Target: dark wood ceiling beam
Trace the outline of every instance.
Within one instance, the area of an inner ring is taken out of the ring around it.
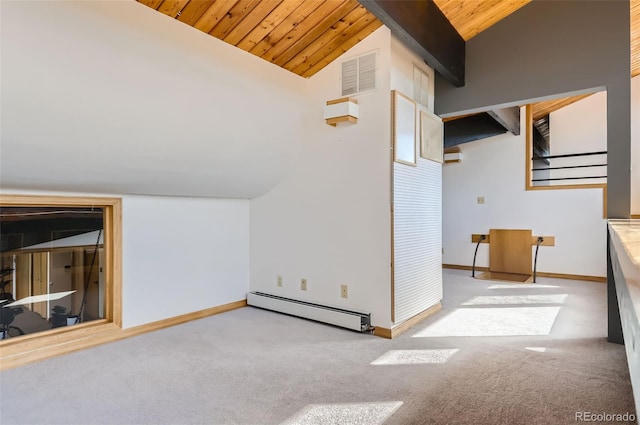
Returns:
[[[358,0],[364,6],[384,24],[413,51],[451,83],[458,87],[464,86],[465,64],[465,41],[432,0],[413,0],[409,1],[379,0]]]
[[[506,128],[496,121],[487,113],[477,113],[479,114],[470,115],[464,118],[448,121],[444,123],[444,147],[446,148],[506,133]]]
[[[514,135],[520,135],[520,107],[515,106],[513,107],[505,108],[493,110],[487,112],[489,115],[506,129]]]

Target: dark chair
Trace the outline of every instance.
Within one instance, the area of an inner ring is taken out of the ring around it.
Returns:
[[[10,307],[5,306],[15,301],[12,294],[6,291],[5,288],[11,281],[3,281],[1,285],[2,285],[0,292],[0,339],[5,339],[12,336],[17,336],[26,334],[20,328],[12,325],[13,322],[16,316],[24,312],[23,311],[22,307]]]
[[[51,316],[51,320],[52,328],[62,327],[63,326],[67,326],[67,320],[69,316],[66,308],[62,306],[56,305],[52,310]]]

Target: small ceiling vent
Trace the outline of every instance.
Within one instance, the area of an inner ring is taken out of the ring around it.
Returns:
[[[377,69],[376,65],[377,59],[377,52],[373,52],[348,60],[342,62],[342,95],[346,96],[373,90],[377,89]]]

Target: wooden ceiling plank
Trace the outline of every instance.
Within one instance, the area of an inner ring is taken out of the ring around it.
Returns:
[[[439,9],[441,10],[463,38],[465,42],[515,11],[532,1],[530,0],[477,0],[473,1],[463,0],[434,0]]]
[[[187,4],[182,10],[180,16],[177,17],[178,20],[187,24],[193,26],[198,20],[209,8],[214,2],[214,0],[190,0]]]
[[[226,15],[237,2],[237,0],[216,0],[198,19],[193,26],[198,29],[206,33],[210,32]]]
[[[302,76],[308,78],[312,76],[325,67],[334,60],[344,53],[382,26],[382,22],[376,19],[355,35],[344,42],[339,48],[335,50],[318,62],[311,68],[305,72]]]
[[[277,7],[282,3],[282,0],[262,0],[241,22],[232,29],[224,39],[224,41],[235,46],[248,34],[252,31]]]
[[[265,0],[239,0],[229,11],[226,15],[225,14],[210,32],[209,30],[209,34],[219,39],[223,39],[258,5]]]
[[[155,10],[157,10],[160,5],[162,4],[163,0],[138,0],[138,2],[143,4]]]
[[[260,57],[273,46],[279,42],[282,39],[311,13],[323,4],[325,0],[320,0],[323,3],[311,1],[303,1],[298,8],[288,16],[265,37],[252,48],[249,52]]]
[[[352,34],[348,34],[354,24],[361,18],[368,13],[364,7],[360,6],[353,10],[335,24],[327,31],[307,46],[287,63],[283,67],[295,73],[295,69],[299,66],[304,63],[314,54],[328,45],[334,45],[341,43],[343,39],[347,38]]]
[[[157,10],[162,13],[173,18],[176,18],[179,12],[185,7],[189,0],[164,0],[160,6]]]
[[[531,106],[533,119],[536,120],[541,118],[557,110],[590,96],[592,94],[585,94],[576,96],[568,97],[533,103]]]
[[[342,18],[357,6],[356,0],[349,0],[345,1],[339,0],[330,0],[310,15],[287,35],[287,37],[263,55],[264,58],[281,67],[305,47]]]
[[[297,0],[284,0],[279,6],[270,13],[267,17],[239,42],[236,46],[246,51],[250,51],[253,47],[261,41],[300,6],[300,2]]]
[[[332,40],[321,45],[315,52],[294,68],[290,69],[293,72],[299,75],[302,75],[335,50],[340,48],[345,41],[358,34],[363,29],[373,22],[377,21],[377,18],[367,11],[366,13]],[[320,41],[318,40],[312,44],[316,44]]]
[[[344,19],[352,21],[354,10],[347,11],[349,18],[344,15],[334,22],[329,22],[336,17],[330,16],[336,9],[356,0],[136,0],[141,3],[160,12],[193,26],[296,73],[312,74],[318,71],[317,64],[324,61],[319,52],[327,52],[332,55],[336,48],[343,49],[338,40],[352,40],[353,24],[346,26]],[[466,41],[527,4],[533,0],[434,0],[438,7]],[[640,76],[640,0],[630,0],[631,30],[631,77]],[[334,10],[330,8],[326,4],[333,4]]]

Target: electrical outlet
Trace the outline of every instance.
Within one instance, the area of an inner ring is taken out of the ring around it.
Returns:
[[[278,287],[282,287],[283,285],[283,280],[281,275],[278,275],[277,278],[277,285]]]
[[[301,280],[301,290],[306,291],[307,289],[307,279],[303,278]]]
[[[341,297],[344,298],[348,298],[348,286],[343,284],[343,285],[340,286],[341,290]]]
[[[485,200],[484,196],[481,196],[477,197],[477,204],[485,204]]]

